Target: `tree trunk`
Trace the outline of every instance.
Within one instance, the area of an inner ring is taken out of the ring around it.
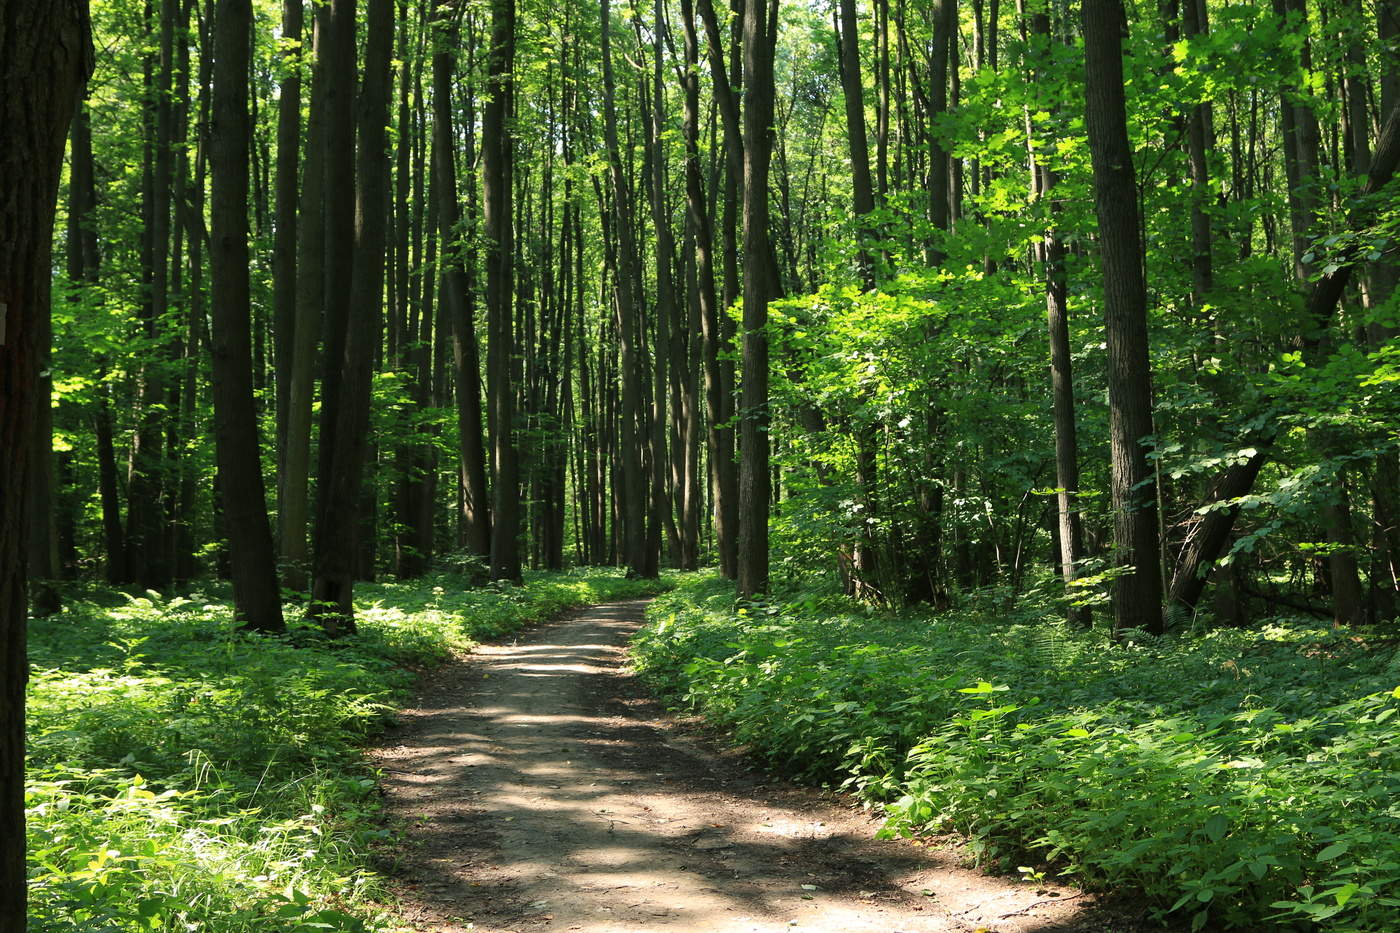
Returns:
[[[4,126],[6,144],[0,152],[0,174],[8,193],[0,202],[0,932],[21,933],[26,929],[26,887],[24,802],[26,650],[26,548],[31,517],[27,497],[36,396],[43,350],[40,330],[50,296],[51,252],[55,205],[68,127],[81,86],[93,64],[87,5],[80,1],[59,4],[12,0],[0,20],[0,79],[7,91],[0,100],[0,126]]]
[[[1057,525],[1058,561],[1063,581],[1067,586],[1077,577],[1077,566],[1083,555],[1083,536],[1080,516],[1077,432],[1068,313],[1065,261],[1066,251],[1058,229],[1059,208],[1053,190],[1059,179],[1043,160],[1032,136],[1032,195],[1047,202],[1050,221],[1043,243],[1037,248],[1045,282],[1051,373],[1057,489]],[[1038,11],[1030,16],[1031,32],[1048,43],[1051,38],[1050,17]],[[1088,624],[1088,613],[1071,609],[1069,621]],[[1035,81],[1040,73],[1033,66],[1028,80]]]
[[[333,77],[328,49],[333,6],[326,4],[317,9],[312,37],[314,65],[298,219],[296,270],[296,313],[292,332],[293,346],[290,368],[279,517],[283,583],[295,591],[307,590],[309,563],[308,538],[310,503],[311,445],[316,352],[320,342],[325,284],[326,121],[329,115],[328,98]]]
[[[853,208],[857,218],[859,275],[866,289],[873,289],[875,282],[874,265],[867,245],[874,232],[870,229],[868,216],[875,208],[874,191],[869,158],[869,144],[867,136],[855,0],[840,0],[839,56],[840,72],[845,107],[848,149],[851,165]]]
[[[1125,16],[1121,0],[1084,0],[1082,12],[1086,62],[1086,117],[1093,167],[1095,199],[1104,282],[1111,445],[1111,502],[1114,513],[1115,563],[1125,570],[1111,584],[1115,630],[1137,628],[1156,633],[1164,628],[1155,474],[1148,460],[1146,444],[1153,433],[1146,293],[1135,174],[1127,131],[1120,39]]]
[[[490,517],[482,415],[479,350],[474,318],[474,290],[468,287],[465,254],[466,247],[457,188],[452,102],[452,86],[458,30],[446,5],[438,7],[443,37],[433,57],[434,157],[434,185],[438,203],[438,216],[442,239],[444,291],[451,328],[461,460],[459,474],[462,493],[462,519],[467,551],[484,559],[489,558],[491,547]],[[475,163],[474,105],[468,101],[467,165]]]
[[[515,428],[513,375],[514,361],[513,282],[514,248],[512,222],[514,142],[508,119],[512,107],[516,25],[515,0],[491,0],[491,27],[487,69],[487,98],[482,117],[484,228],[487,250],[488,383],[492,422],[493,498],[491,536],[491,579],[518,582],[522,580],[518,538],[520,529],[519,468]]]
[[[218,0],[214,30],[213,110],[210,133],[211,217],[212,351],[216,454],[221,478],[220,489],[229,541],[235,617],[251,630],[277,632],[284,630],[271,527],[268,519],[260,458],[249,453],[261,450],[253,393],[250,328],[249,237],[247,214],[251,123],[248,116],[249,42],[253,14],[251,0]]]
[[[705,27],[713,90],[723,129],[725,168],[723,188],[722,251],[723,293],[713,316],[702,318],[702,326],[711,328],[704,347],[707,396],[716,402],[707,414],[714,509],[715,540],[722,575],[737,579],[737,539],[739,524],[738,472],[735,460],[734,403],[734,364],[720,354],[732,347],[734,326],[726,311],[738,297],[738,244],[735,219],[737,199],[743,176],[743,141],[737,94],[726,68],[721,35],[712,0],[696,0],[696,7]],[[737,57],[739,49],[734,47],[731,53]]]
[[[347,376],[347,342],[353,329],[351,325],[360,193],[356,176],[356,93],[357,83],[356,0],[328,0],[324,48],[326,80],[324,139],[324,233],[322,322],[321,399],[317,469],[313,571],[327,548],[338,551],[344,542],[326,542],[320,539],[321,531],[342,521],[344,516],[333,517],[327,525],[326,510],[334,482],[348,480],[335,461],[341,451],[336,433],[343,420],[354,421],[353,412],[341,414],[342,384]],[[358,515],[358,481],[344,499],[352,515]],[[382,213],[377,206],[370,209],[376,214]]]
[[[273,315],[276,345],[276,378],[279,524],[285,519],[285,496],[287,441],[292,376],[296,347],[295,334],[297,314],[297,211],[301,134],[303,35],[303,0],[284,0],[282,40],[289,43],[283,55],[283,73],[279,90],[274,235],[272,254],[273,278]],[[279,536],[285,536],[286,528],[281,527]]]
[[[745,105],[744,112],[744,230],[743,393],[741,417],[741,457],[739,487],[738,593],[746,598],[768,591],[769,453],[769,357],[767,332],[768,303],[776,276],[768,234],[768,176],[772,146],[774,98],[773,75],[777,27],[776,0],[771,15],[762,0],[748,0],[743,17]]]
[[[625,563],[630,575],[643,576],[647,574],[647,480],[643,468],[642,448],[648,437],[642,428],[646,416],[641,356],[641,307],[635,290],[640,282],[630,184],[623,166],[618,133],[616,94],[611,52],[611,19],[608,0],[601,0],[601,10],[605,145],[608,153],[614,236],[617,244],[615,266],[615,291],[622,373],[622,405],[618,440],[622,462],[622,502]]]
[[[393,44],[393,5],[391,0],[368,0],[366,7],[366,42],[361,86],[357,109],[353,257],[343,356],[336,364],[341,372],[333,442],[323,480],[317,524],[315,568],[309,617],[318,621],[333,636],[354,631],[353,591],[363,510],[361,505],[368,436],[371,376],[381,328],[388,199],[389,163],[387,135]],[[353,5],[340,24],[354,34]]]

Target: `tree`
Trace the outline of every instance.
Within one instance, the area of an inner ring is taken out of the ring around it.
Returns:
[[[331,635],[354,632],[353,590],[359,541],[364,463],[368,442],[371,378],[381,326],[389,185],[389,165],[387,133],[393,41],[393,6],[391,0],[367,0],[364,68],[357,108],[353,259],[342,357],[336,364],[340,374],[331,454],[323,455],[322,488],[317,525],[315,566],[309,617],[317,619]],[[352,17],[339,24],[354,33]]]
[[[622,507],[625,562],[630,573],[640,576],[649,575],[647,520],[648,490],[641,449],[646,440],[641,346],[640,260],[635,241],[631,186],[623,164],[617,124],[618,106],[611,51],[611,22],[608,0],[601,0],[601,39],[604,92],[604,132],[608,158],[613,230],[616,242],[613,267],[623,384],[621,402],[619,443],[622,463]]]
[[[776,0],[769,5],[749,0],[743,17],[745,102],[744,113],[744,283],[742,365],[743,381],[740,446],[741,456],[739,484],[738,591],[744,597],[767,592],[769,567],[770,453],[769,371],[768,304],[776,275],[769,238],[769,172],[773,138],[773,72],[778,18]]]
[[[491,544],[489,493],[486,472],[479,369],[480,361],[474,314],[474,293],[466,269],[468,261],[457,188],[452,83],[459,30],[447,3],[438,7],[440,28],[433,58],[434,139],[433,144],[434,190],[438,198],[438,215],[444,251],[444,295],[451,324],[461,463],[462,516],[467,550],[489,560]],[[474,161],[474,127],[468,130],[468,163]],[[474,122],[474,113],[469,109],[468,120]]]
[[[490,48],[487,57],[487,98],[482,117],[482,171],[484,195],[484,232],[486,240],[489,404],[493,418],[492,461],[493,468],[491,546],[491,579],[521,582],[520,536],[519,467],[515,433],[513,373],[514,360],[513,283],[512,175],[514,144],[508,120],[513,98],[516,18],[515,0],[491,0]]]
[[[248,116],[249,50],[246,39],[252,24],[251,0],[219,0],[214,28],[213,113],[210,154],[212,185],[211,218],[212,327],[211,341],[219,487],[229,540],[236,617],[251,629],[270,633],[284,630],[273,543],[259,458],[247,454],[261,449],[253,395],[250,324],[248,225],[247,221],[250,129]]]
[[[1144,258],[1137,204],[1137,185],[1127,128],[1120,37],[1125,15],[1120,0],[1083,0],[1082,16],[1085,41],[1086,121],[1093,162],[1095,198],[1104,289],[1111,441],[1111,492],[1114,515],[1115,562],[1124,570],[1113,582],[1112,599],[1115,628],[1161,632],[1164,626],[1155,475],[1146,452],[1153,431]]]
[[[21,933],[26,927],[26,889],[24,800],[26,649],[26,546],[31,522],[47,518],[31,515],[26,497],[40,365],[49,350],[39,344],[50,295],[52,233],[64,146],[79,92],[93,65],[87,5],[79,0],[57,4],[27,1],[8,3],[0,14],[0,74],[8,91],[0,105],[0,125],[6,126],[6,144],[0,156],[0,177],[5,196],[0,199],[0,932]]]

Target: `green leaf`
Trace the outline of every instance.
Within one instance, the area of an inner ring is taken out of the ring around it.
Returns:
[[[1349,850],[1350,846],[1349,842],[1341,841],[1332,844],[1326,847],[1316,856],[1317,860],[1323,862],[1330,861],[1344,854]]]

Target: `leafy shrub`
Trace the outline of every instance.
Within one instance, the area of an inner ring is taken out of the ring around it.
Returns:
[[[380,904],[388,894],[370,867],[376,848],[385,846],[375,776],[358,749],[383,724],[413,681],[410,669],[438,663],[479,639],[502,634],[571,606],[655,592],[659,584],[625,580],[611,571],[528,575],[526,587],[467,588],[456,575],[357,587],[358,636],[333,641],[296,619],[285,638],[254,636],[235,629],[227,602],[203,594],[166,600],[95,591],[56,616],[31,622],[28,813],[31,875],[31,929],[46,931],[365,931],[393,925]]]
[[[1283,621],[1259,628],[1120,643],[1029,615],[997,620],[975,612],[889,614],[801,591],[761,604],[736,606],[730,585],[706,577],[652,603],[650,624],[633,643],[642,676],[664,694],[726,727],[783,773],[853,789],[889,814],[886,832],[956,831],[968,836],[978,856],[1010,868],[1029,853],[1092,887],[1128,887],[1145,892],[1161,913],[1186,912],[1194,926],[1325,921],[1334,929],[1392,930],[1400,901],[1400,717],[1400,667],[1389,642],[1308,622]]]

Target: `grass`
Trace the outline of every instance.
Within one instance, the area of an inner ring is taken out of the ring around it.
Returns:
[[[626,580],[614,571],[582,571],[566,574],[528,574],[525,588],[471,587],[454,575],[357,587],[358,636],[332,642],[298,621],[284,638],[259,637],[235,629],[227,599],[203,593],[168,600],[92,590],[56,616],[31,622],[29,713],[30,928],[37,931],[210,931],[373,931],[393,929],[384,882],[372,869],[376,854],[392,842],[382,825],[375,775],[362,756],[362,745],[387,722],[413,682],[412,670],[440,663],[456,651],[578,605],[655,593],[662,584]]]
[[[736,606],[731,584],[702,577],[655,601],[633,648],[640,671],[653,688],[729,730],[783,772],[808,781],[845,786],[888,811],[888,832],[958,832],[968,837],[980,859],[1008,870],[1038,861],[1094,887],[1144,892],[1160,914],[1186,918],[1193,928],[1323,925],[1336,930],[1392,930],[1400,913],[1400,662],[1391,634],[1336,630],[1313,621],[1277,620],[1255,628],[1113,642],[1101,633],[1076,631],[1029,611],[1008,618],[989,607],[939,614],[870,611],[830,594],[795,591],[759,604]]]

